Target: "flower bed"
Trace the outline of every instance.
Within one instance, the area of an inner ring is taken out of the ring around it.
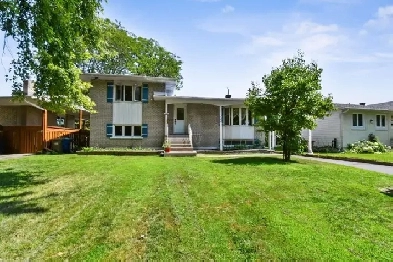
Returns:
[[[86,148],[82,148],[82,150],[77,152],[78,155],[137,155],[141,156],[146,155],[155,155],[159,154],[162,150],[157,150],[155,149],[138,147],[110,148],[88,147],[84,147]]]

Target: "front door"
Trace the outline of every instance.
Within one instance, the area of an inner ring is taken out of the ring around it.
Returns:
[[[183,134],[187,133],[184,131],[186,130],[185,125],[186,108],[185,105],[178,104],[174,104],[174,134]]]

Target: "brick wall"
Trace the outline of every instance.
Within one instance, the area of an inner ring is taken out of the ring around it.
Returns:
[[[194,147],[198,148],[205,147],[214,147],[219,148],[220,133],[219,132],[219,107],[214,105],[200,104],[187,104],[187,116],[188,122],[191,126],[193,133],[193,141]]]
[[[111,139],[106,136],[106,125],[112,123],[113,113],[113,103],[107,103],[107,81],[95,81],[92,88],[90,90],[90,97],[96,104],[95,110],[98,112],[90,115],[90,145],[100,147],[140,147],[161,148],[163,143],[165,134],[164,123],[165,101],[153,101],[153,92],[157,91],[162,92],[165,90],[164,84],[154,83],[149,83],[149,102],[142,105],[142,114],[143,124],[148,124],[148,137],[140,140],[126,139]]]

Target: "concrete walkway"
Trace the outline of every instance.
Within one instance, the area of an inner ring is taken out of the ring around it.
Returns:
[[[11,154],[9,155],[0,155],[0,161],[4,160],[15,159],[20,158],[22,157],[32,155],[30,154]]]
[[[299,159],[318,161],[320,162],[329,163],[347,166],[353,167],[366,170],[378,172],[390,175],[393,175],[393,166],[388,166],[378,165],[366,163],[352,162],[341,160],[326,159],[320,158],[308,157],[296,156],[292,156],[295,158],[301,158]]]

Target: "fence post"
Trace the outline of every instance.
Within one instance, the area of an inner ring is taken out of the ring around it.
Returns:
[[[43,144],[43,149],[47,148],[47,110],[43,110],[42,117],[42,128],[43,136],[42,134]]]

